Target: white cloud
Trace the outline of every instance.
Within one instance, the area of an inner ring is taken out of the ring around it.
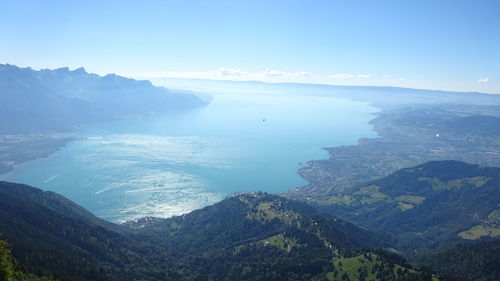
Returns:
[[[258,72],[251,72],[235,68],[221,67],[215,70],[195,72],[155,72],[136,74],[125,74],[123,75],[138,78],[160,78],[164,77],[175,78],[202,79],[227,80],[245,81],[246,80],[276,81],[283,82],[299,80],[305,82],[308,78],[313,76],[308,72],[303,71],[295,72],[288,72],[272,69],[268,69]]]
[[[338,79],[343,80],[355,78],[366,79],[371,78],[372,75],[370,74],[353,74],[342,73],[338,74],[335,74],[330,76],[330,78]]]
[[[385,79],[390,78],[390,76],[386,74],[385,76],[384,74],[384,78],[387,78]]]
[[[306,72],[285,72],[277,70],[268,69],[260,73],[255,73],[257,74],[261,74],[267,76],[274,77],[279,76],[296,77],[300,76],[305,77],[309,77],[311,76],[310,73]]]
[[[399,81],[408,81],[408,79],[406,78],[399,78]]]
[[[490,82],[490,79],[487,77],[483,78],[482,78],[477,81],[480,83],[486,83]]]
[[[283,72],[276,70],[267,69],[262,73],[266,76],[283,76],[284,74]]]
[[[238,76],[245,75],[246,73],[240,69],[228,68],[227,68],[222,67],[215,71],[224,76]]]
[[[311,77],[311,74],[309,72],[305,72],[301,71],[303,72],[296,72],[295,74],[298,76],[307,77]]]
[[[332,78],[345,80],[346,79],[354,78],[356,76],[353,74],[348,74],[343,73],[339,74],[336,74],[331,76]]]

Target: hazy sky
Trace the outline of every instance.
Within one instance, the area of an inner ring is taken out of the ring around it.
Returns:
[[[319,1],[308,0],[296,1],[249,0],[245,1],[173,0],[154,1],[122,0],[12,1],[0,0],[0,63],[8,63],[36,68],[85,67],[88,71],[103,74],[111,72],[141,78],[164,76],[243,80],[285,81],[355,85],[388,85],[421,88],[492,92],[500,93],[500,1],[415,0]]]

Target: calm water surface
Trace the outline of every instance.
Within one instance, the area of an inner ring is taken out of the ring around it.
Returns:
[[[239,191],[262,191],[278,193],[307,184],[295,171],[310,160],[327,158],[327,153],[321,147],[355,144],[360,137],[372,137],[376,135],[368,123],[377,109],[364,103],[322,96],[315,96],[308,93],[298,94],[294,91],[261,91],[220,89],[214,92],[211,104],[203,108],[181,114],[148,117],[143,119],[119,121],[93,125],[71,135],[82,137],[46,158],[37,159],[16,166],[14,171],[1,177],[5,180],[24,183],[60,193],[83,206],[98,216],[111,221],[120,222],[146,216],[166,217],[182,214],[218,201],[228,194]]]

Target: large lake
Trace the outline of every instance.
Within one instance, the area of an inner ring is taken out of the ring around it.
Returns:
[[[376,135],[368,123],[377,109],[367,104],[294,90],[265,89],[260,88],[255,90],[230,88],[210,89],[212,100],[208,106],[187,113],[113,122],[93,125],[70,135],[82,137],[49,156],[17,165],[14,171],[1,177],[5,180],[24,183],[60,193],[102,218],[116,222],[120,222],[146,216],[166,217],[182,214],[218,201],[227,195],[239,191],[264,191],[272,193],[278,193],[307,184],[295,171],[310,160],[328,158],[324,147],[355,144],[360,137],[372,137]]]

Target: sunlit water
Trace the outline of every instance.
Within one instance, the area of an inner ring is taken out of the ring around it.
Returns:
[[[375,135],[368,123],[377,109],[363,103],[329,97],[283,91],[219,90],[213,93],[212,104],[200,109],[180,114],[97,124],[72,134],[81,138],[49,156],[17,165],[13,172],[0,176],[5,180],[24,183],[60,193],[83,206],[98,216],[111,221],[120,222],[146,216],[166,217],[182,214],[218,201],[228,194],[239,191],[262,191],[278,193],[307,184],[295,171],[310,160],[327,158],[327,153],[321,147],[355,144],[360,137],[371,137]]]

